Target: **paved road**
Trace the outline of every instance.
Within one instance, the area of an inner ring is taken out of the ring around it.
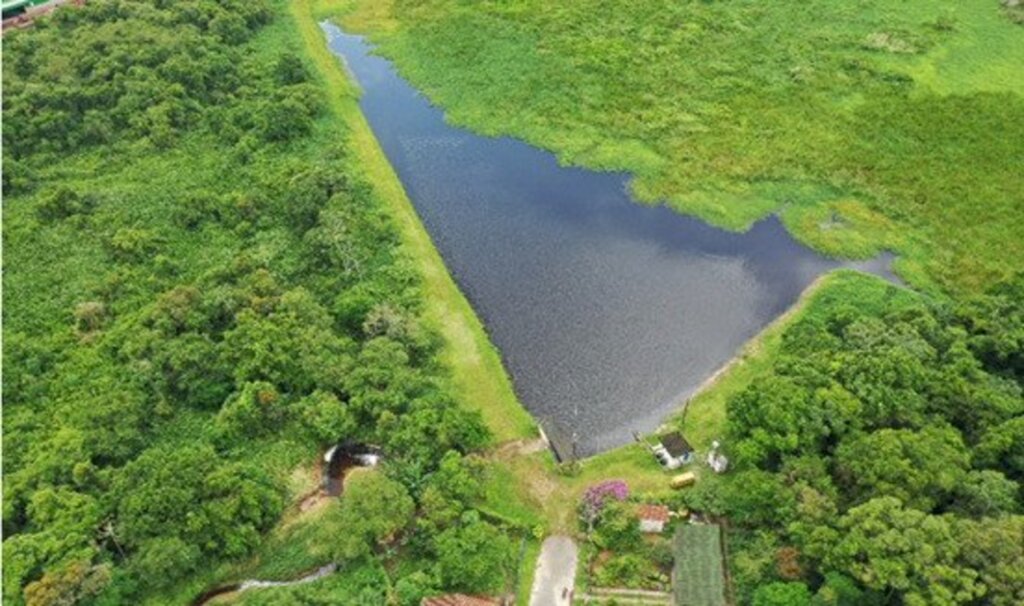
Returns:
[[[564,536],[550,536],[543,542],[536,569],[530,600],[530,606],[567,606],[571,604],[571,597],[574,586],[577,557],[577,547],[571,538]]]

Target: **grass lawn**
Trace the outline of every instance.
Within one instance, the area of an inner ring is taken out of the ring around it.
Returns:
[[[523,556],[519,566],[518,577],[518,581],[516,589],[516,602],[517,606],[528,606],[530,601],[530,597],[536,571],[536,567],[541,548],[541,540],[530,540],[527,544]]]
[[[553,151],[566,163],[634,173],[633,191],[643,201],[660,201],[724,227],[742,229],[770,212],[778,212],[797,238],[827,253],[860,258],[888,248],[900,253],[899,272],[916,286],[973,292],[1024,268],[1024,198],[1019,184],[1024,145],[1024,28],[1009,19],[996,0],[933,0],[772,3],[755,1],[666,3],[619,0],[476,2],[429,0],[412,5],[386,0],[339,0],[334,3],[348,28],[368,33],[406,78],[447,111],[448,120],[490,135],[512,135]]]
[[[717,525],[698,525],[686,524],[679,527],[674,538],[675,566],[675,576],[677,580],[674,589],[676,596],[676,604],[683,606],[725,606],[725,599],[720,530]]]

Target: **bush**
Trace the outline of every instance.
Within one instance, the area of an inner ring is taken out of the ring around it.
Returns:
[[[97,202],[94,196],[87,194],[83,196],[70,188],[61,186],[57,188],[52,192],[44,197],[37,210],[40,221],[49,222],[61,220],[75,215],[88,214],[96,207]]]
[[[642,537],[639,526],[639,521],[632,504],[621,502],[612,502],[604,507],[591,540],[599,547],[616,551],[625,551],[634,549],[640,544]]]
[[[649,562],[639,555],[633,554],[614,556],[602,565],[596,576],[596,584],[603,587],[611,587],[642,588],[648,586],[648,579],[652,572]]]
[[[309,77],[308,72],[301,58],[297,55],[293,53],[285,53],[280,56],[275,66],[275,78],[278,84],[284,86],[298,84],[306,81]]]
[[[753,593],[752,606],[811,606],[811,595],[809,589],[804,583],[793,582],[787,583],[778,582],[760,587]]]

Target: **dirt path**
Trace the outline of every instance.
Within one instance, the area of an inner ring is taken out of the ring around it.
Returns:
[[[546,539],[542,545],[530,598],[529,606],[567,606],[571,604],[577,563],[577,546],[571,538],[566,536],[551,536]]]

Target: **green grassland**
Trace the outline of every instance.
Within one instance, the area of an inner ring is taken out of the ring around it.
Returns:
[[[1024,154],[1024,28],[1006,16],[996,0],[970,0],[953,4],[939,0],[773,3],[742,0],[727,2],[664,2],[592,1],[553,3],[531,0],[463,3],[452,0],[365,2],[353,0],[335,3],[345,10],[344,24],[371,37],[406,77],[446,111],[449,120],[489,135],[510,134],[555,152],[563,162],[634,173],[633,191],[641,201],[661,202],[730,229],[743,229],[770,212],[778,212],[797,238],[829,254],[863,258],[886,248],[900,253],[899,272],[917,286],[975,292],[1024,267],[1020,159]]]

